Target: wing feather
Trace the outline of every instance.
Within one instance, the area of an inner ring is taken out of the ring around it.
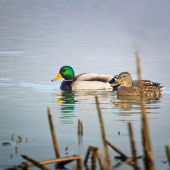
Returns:
[[[106,83],[110,81],[113,77],[112,75],[107,75],[95,74],[91,73],[93,74],[84,74],[86,73],[78,75],[77,75],[74,80],[75,81],[97,81],[106,82]]]

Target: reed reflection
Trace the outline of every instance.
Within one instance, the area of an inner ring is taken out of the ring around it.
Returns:
[[[140,108],[140,96],[117,96],[117,100],[112,100],[113,107],[114,109],[118,109],[118,113],[115,114],[124,115],[139,114],[141,109]],[[161,108],[156,104],[161,102],[160,101],[161,95],[157,96],[145,97],[146,108],[147,114],[156,113],[157,113],[156,110]]]

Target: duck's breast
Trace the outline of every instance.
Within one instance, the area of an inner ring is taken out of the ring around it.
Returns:
[[[60,89],[63,90],[71,90],[72,89],[71,85],[73,81],[68,81],[64,80],[61,84]]]
[[[134,88],[131,86],[132,87],[121,86],[118,90],[117,94],[123,96],[129,96],[133,95],[131,96],[135,95],[139,95],[139,93],[138,88]]]

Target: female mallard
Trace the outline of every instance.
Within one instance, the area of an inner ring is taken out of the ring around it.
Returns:
[[[117,94],[120,95],[139,95],[140,93],[139,85],[139,81],[137,80],[132,81],[131,75],[127,72],[121,72],[117,78],[117,82],[116,80],[112,85],[113,87],[121,84],[122,85],[118,90]],[[142,83],[142,87],[144,94],[148,96],[155,95],[159,95],[164,88],[165,88],[164,86],[160,86],[160,83],[151,82],[150,80],[142,80],[141,83]]]
[[[60,70],[58,76],[51,80],[52,82],[57,80],[61,78],[63,78],[65,79],[62,83],[60,87],[61,90],[80,90],[84,89],[86,90],[91,89],[95,90],[94,89],[98,90],[103,89],[111,90],[114,88],[110,85],[115,82],[115,81],[114,77],[109,75],[91,74],[85,74],[87,73],[80,74],[76,76],[75,76],[73,68],[69,66],[63,66]]]

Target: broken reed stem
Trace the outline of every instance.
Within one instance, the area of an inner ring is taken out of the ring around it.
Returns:
[[[23,155],[21,155],[23,158],[32,163],[37,167],[43,170],[51,170],[38,162],[32,159],[27,156]]]
[[[104,164],[102,158],[102,156],[99,150],[97,149],[99,148],[96,148],[90,145],[87,151],[86,156],[84,161],[84,165],[86,166],[88,158],[90,154],[90,152],[93,152],[94,151],[98,159],[100,165],[100,169],[103,170],[104,170]]]
[[[96,167],[96,151],[95,153],[96,148],[93,148],[92,152],[91,161],[91,169],[95,169]]]
[[[104,164],[102,158],[102,156],[99,150],[98,151],[98,147],[96,150],[96,154],[100,165],[100,169],[103,170],[104,170]]]
[[[129,164],[133,161],[135,160],[133,158],[129,158],[126,162],[128,164]],[[136,159],[140,159],[144,157],[143,156],[140,156],[136,157]]]
[[[149,131],[147,121],[145,109],[145,105],[144,96],[142,88],[141,79],[142,81],[141,74],[140,62],[138,54],[136,53],[137,66],[137,70],[139,82],[140,92],[141,106],[142,112],[141,117],[142,115],[142,131],[143,139],[144,153],[145,169],[148,170],[152,170],[156,169],[154,168],[153,157],[151,150],[150,140],[149,135]]]
[[[111,142],[106,141],[109,146],[118,153],[122,156],[126,158],[127,158],[127,155],[126,155],[121,151],[110,143]]]
[[[80,170],[84,167],[82,165],[82,161],[81,157],[79,156],[81,158],[78,159],[77,160],[77,169]]]
[[[99,103],[98,97],[95,91],[94,93],[96,101],[96,102],[98,113],[99,120],[100,124],[100,128],[103,142],[104,148],[105,157],[106,163],[106,170],[110,170],[110,165],[111,167],[110,162],[110,157],[107,145],[106,138],[105,134],[103,121],[102,118],[101,109]]]
[[[166,145],[165,147],[166,153],[168,160],[169,166],[170,168],[170,150],[169,146]]]
[[[77,129],[78,127],[78,132],[82,131],[81,130],[80,123],[80,119],[78,119],[78,125]]]
[[[81,125],[80,123],[82,133],[83,135],[83,124],[81,120]]]
[[[69,161],[76,160],[77,162],[78,167],[76,168],[81,169],[82,167],[82,161],[81,156],[72,156],[74,157],[62,158],[61,158],[50,160],[39,162],[41,165],[49,164],[56,163],[64,162]],[[30,164],[30,165],[27,166],[29,167],[34,167],[34,164]]]
[[[93,149],[93,146],[90,145],[87,151],[86,156],[84,161],[84,165],[88,164],[87,163],[88,158],[90,153]]]
[[[52,121],[52,117],[50,112],[50,108],[48,107],[47,109],[49,121],[51,133],[52,136],[53,144],[55,152],[56,158],[60,158],[59,150],[58,147],[56,138],[54,129]]]
[[[78,121],[78,126],[77,127],[78,131],[78,135],[83,135],[83,124],[81,120],[79,118]]]
[[[131,122],[128,122],[128,127],[130,136],[131,146],[132,153],[134,164],[134,170],[137,170],[138,169],[138,165],[136,155],[135,142],[134,141],[132,129]]]
[[[14,134],[12,134],[11,139],[13,142],[14,140]]]

